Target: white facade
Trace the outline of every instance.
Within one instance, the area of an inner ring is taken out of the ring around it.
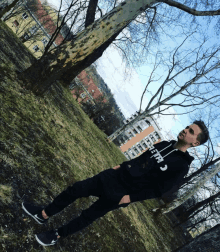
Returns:
[[[146,129],[150,126],[153,126],[154,130],[153,132],[152,132],[136,143],[130,148],[127,151],[123,152],[124,154],[129,160],[134,158],[138,156],[144,152],[141,151],[145,150],[150,147],[156,142],[160,139],[163,140],[162,134],[161,134],[159,126],[156,124],[155,120],[151,117],[145,117],[147,118],[141,120],[137,122],[131,127],[126,130],[123,135],[118,137],[119,139],[120,147],[130,140],[138,134]],[[124,124],[126,124],[133,119],[139,114],[137,113],[136,113],[129,118],[125,120],[124,119]]]

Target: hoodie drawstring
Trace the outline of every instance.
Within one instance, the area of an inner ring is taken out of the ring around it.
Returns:
[[[170,144],[170,145],[166,147],[160,151],[158,152],[161,152],[171,146],[173,144]]]
[[[164,156],[160,155],[164,158],[174,151],[178,151],[178,149],[173,149],[173,150],[169,152],[169,153]],[[172,146],[172,143],[163,149],[159,151],[160,153],[171,146]],[[155,155],[153,155],[149,158],[151,158]]]
[[[164,158],[174,151],[178,151],[178,149],[173,149],[175,150],[170,151],[167,155],[163,156],[163,158]]]

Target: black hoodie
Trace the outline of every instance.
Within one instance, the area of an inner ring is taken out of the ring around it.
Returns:
[[[178,184],[183,180],[184,176],[188,173],[190,164],[194,159],[187,151],[183,152],[173,147],[176,142],[174,139],[170,141],[163,141],[154,145],[141,155],[131,160],[123,162],[120,169],[120,176],[123,183],[127,185],[129,189],[131,202],[139,201],[147,199],[149,190],[150,189],[154,191],[156,196],[154,197],[160,197],[164,193],[170,190],[174,187],[178,188]]]

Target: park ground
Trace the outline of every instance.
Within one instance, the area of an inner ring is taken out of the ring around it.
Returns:
[[[104,170],[115,166],[127,160],[116,145],[106,141],[106,136],[89,118],[83,111],[80,106],[72,97],[70,91],[58,84],[53,86],[44,97],[37,97],[30,91],[26,90],[23,84],[17,77],[15,70],[22,71],[36,60],[6,25],[0,21],[0,157],[0,251],[8,252],[17,251],[15,252],[63,251],[67,252],[74,251],[90,252],[95,251],[108,252],[115,251],[138,252],[171,252],[188,242],[181,228],[172,228],[175,217],[172,213],[156,217],[152,214],[151,209],[161,206],[159,200],[153,199],[132,204],[127,207],[110,212],[85,229],[59,241],[55,246],[43,247],[36,242],[34,234],[59,227],[75,217],[79,216],[82,210],[89,207],[97,198],[92,196],[85,198],[78,199],[59,214],[51,218],[47,226],[39,225],[24,213],[21,207],[23,201],[30,202],[40,206],[44,206],[51,202],[55,197],[70,185],[77,181],[91,177]]]

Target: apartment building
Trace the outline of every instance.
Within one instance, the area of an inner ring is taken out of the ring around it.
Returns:
[[[140,155],[144,152],[148,150],[153,144],[158,143],[163,139],[162,135],[160,131],[161,130],[160,128],[153,117],[145,117],[147,118],[141,120],[136,123],[122,134],[117,137],[118,141],[120,144],[120,149],[129,160],[134,158]],[[126,124],[137,116],[138,116],[138,113],[136,113],[126,120],[124,120],[124,124]]]
[[[97,100],[103,96],[103,94],[102,92],[97,86],[94,82],[92,78],[87,74],[85,70],[83,70],[74,80],[70,85],[69,88],[73,90],[71,92],[74,98],[76,98],[75,91],[76,93],[75,86],[77,85],[81,87],[80,94],[80,96],[78,100],[79,103],[84,102],[86,102],[90,104],[95,105]],[[105,97],[102,102],[106,104],[107,100]]]
[[[55,10],[48,5],[43,4],[44,0],[36,0],[34,5],[27,1],[25,1],[18,6],[15,10],[10,10],[15,13],[8,19],[5,22],[21,40],[24,44],[31,52],[36,58],[40,58],[42,55],[46,46],[55,30],[57,26],[57,14]],[[57,37],[53,43],[52,48],[56,47],[61,44],[68,32],[70,38],[73,35],[68,28],[66,24],[61,30]],[[9,13],[5,14],[8,15]]]

